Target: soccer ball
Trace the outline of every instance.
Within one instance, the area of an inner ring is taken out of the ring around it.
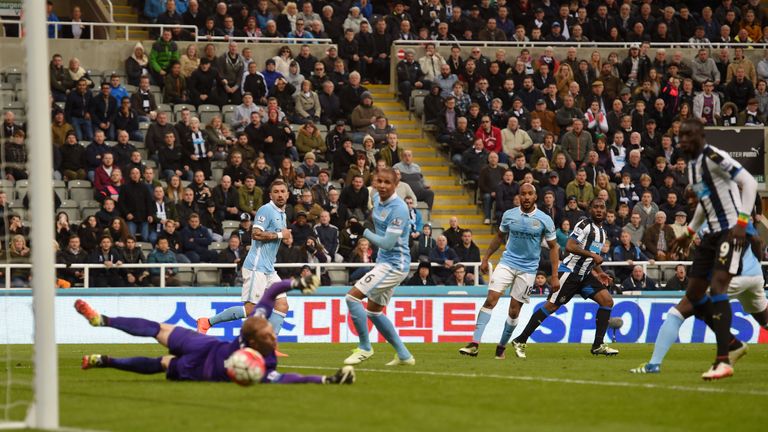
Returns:
[[[261,354],[254,349],[246,347],[235,351],[224,363],[227,374],[232,381],[243,386],[248,386],[261,381],[265,373],[265,362]]]

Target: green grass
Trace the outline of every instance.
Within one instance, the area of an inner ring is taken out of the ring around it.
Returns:
[[[617,431],[756,430],[765,423],[764,399],[768,394],[768,347],[753,345],[748,356],[737,365],[735,377],[719,382],[703,382],[699,377],[714,354],[714,345],[675,345],[660,375],[633,375],[626,372],[649,358],[651,345],[614,345],[622,351],[616,358],[593,358],[585,345],[541,344],[529,346],[527,361],[508,357],[505,361],[493,360],[493,345],[484,345],[478,358],[460,357],[457,344],[414,344],[410,346],[418,362],[416,367],[385,368],[393,352],[388,346],[376,345],[377,355],[358,368],[357,382],[354,386],[264,385],[243,388],[230,383],[190,383],[166,382],[162,375],[142,376],[111,370],[79,370],[80,356],[94,351],[118,356],[161,355],[164,350],[156,345],[63,345],[59,347],[61,420],[63,426],[93,430],[128,431],[231,431],[235,430],[338,431],[441,431],[468,430]],[[281,361],[280,371],[331,374],[348,354],[351,345],[303,344],[281,344],[281,350],[291,355]],[[29,378],[31,346],[13,347],[14,377]],[[15,397],[23,396],[24,390],[17,390]],[[0,384],[0,396],[7,389]]]

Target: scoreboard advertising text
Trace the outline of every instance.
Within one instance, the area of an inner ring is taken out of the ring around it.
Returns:
[[[422,297],[395,297],[386,309],[386,314],[393,322],[403,340],[410,343],[467,342],[471,340],[477,312],[484,300],[480,298]],[[197,318],[211,316],[231,306],[242,304],[231,297],[221,296],[175,297],[171,296],[85,296],[86,300],[105,314],[111,316],[139,317],[195,329]],[[338,343],[357,343],[357,336],[343,298],[322,296],[289,298],[290,310],[279,335],[279,342]],[[671,298],[619,298],[615,299],[612,317],[622,318],[623,326],[618,330],[609,329],[607,336],[621,343],[653,343],[669,310],[678,300]],[[594,336],[597,305],[593,302],[574,299],[547,319],[531,337],[531,342],[563,343],[591,343]],[[132,337],[117,330],[95,329],[77,314],[72,306],[75,297],[57,297],[56,338],[58,343],[149,343],[147,339]],[[0,326],[0,339],[8,343],[28,344],[33,342],[33,317],[31,313],[31,297],[7,296],[0,301],[7,303],[0,308],[10,313],[6,320],[11,326]],[[734,313],[732,328],[735,335],[742,341],[768,343],[768,332],[762,330],[737,302],[731,302]],[[691,318],[684,323],[679,334],[680,342],[714,342],[714,335],[702,321]],[[509,298],[499,300],[481,342],[496,343],[500,337],[508,308]],[[207,334],[230,340],[238,335],[241,321],[216,324]],[[532,298],[531,303],[523,308],[515,335],[521,331],[534,310],[543,304],[545,298]],[[369,321],[372,341],[385,342]]]

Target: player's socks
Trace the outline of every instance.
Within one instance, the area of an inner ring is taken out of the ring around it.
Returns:
[[[667,316],[660,329],[654,346],[653,354],[649,363],[654,365],[658,365],[662,363],[666,355],[671,347],[677,339],[681,327],[685,319],[675,307],[672,307],[668,313]]]
[[[210,325],[213,326],[219,323],[224,322],[233,321],[242,319],[246,317],[245,306],[233,306],[226,309],[210,318],[209,319]]]
[[[102,315],[103,325],[109,327],[115,328],[135,336],[150,337],[154,337],[160,332],[160,323],[140,318],[109,317]]]
[[[517,325],[519,320],[516,318],[514,319],[508,316],[507,316],[501,338],[499,344],[502,347],[507,345]]]
[[[368,316],[371,320],[379,332],[395,349],[399,359],[404,360],[411,358],[412,356],[398,335],[396,330],[390,320],[381,312],[374,313],[369,311]]]
[[[596,327],[595,338],[592,347],[594,349],[598,348],[600,345],[604,344],[604,340],[605,336],[607,330],[612,308],[603,306],[600,306],[596,314]]]
[[[358,347],[363,350],[368,351],[372,350],[369,337],[368,324],[367,325],[368,316],[361,300],[347,294],[346,299],[347,306],[355,328],[358,334],[359,340]]]
[[[732,319],[732,312],[729,300],[727,294],[718,294],[711,296],[712,308],[713,312],[712,315],[713,329],[715,333],[717,342],[717,356],[716,361],[729,363],[729,345],[732,339],[730,330]]]
[[[286,316],[285,313],[275,310],[273,310],[268,320],[272,325],[276,336],[279,335],[281,328]]]
[[[482,307],[478,313],[474,332],[472,342],[479,344],[483,335],[485,328],[490,320],[491,319],[492,309]]]
[[[540,308],[536,310],[530,319],[522,333],[517,337],[515,339],[516,342],[521,343],[526,343],[528,339],[535,331],[540,325],[550,314],[548,310],[544,307],[540,307]]]
[[[162,357],[153,358],[145,357],[115,358],[103,356],[104,367],[114,368],[116,369],[143,374],[152,374],[164,372],[161,361]]]

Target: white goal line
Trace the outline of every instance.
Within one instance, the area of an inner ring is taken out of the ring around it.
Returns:
[[[688,392],[699,392],[719,394],[733,394],[755,396],[768,396],[768,390],[738,390],[719,387],[671,385],[662,384],[614,381],[602,381],[536,376],[518,376],[494,374],[460,373],[390,369],[355,368],[355,372],[364,372],[445,377],[502,379],[516,381],[554,383],[580,385],[591,385],[595,386],[677,391]],[[284,369],[335,370],[339,368],[330,367],[283,365]]]

